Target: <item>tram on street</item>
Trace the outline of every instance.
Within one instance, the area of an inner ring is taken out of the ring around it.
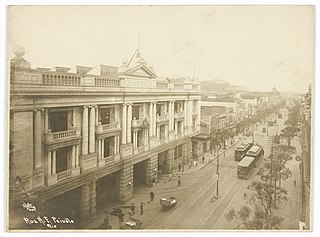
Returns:
[[[254,169],[255,165],[255,158],[253,157],[248,156],[244,156],[242,160],[238,163],[237,168],[237,177],[241,179],[248,179],[252,173]]]
[[[250,150],[247,151],[246,156],[253,157],[254,159],[254,165],[253,163],[254,167],[258,161],[259,162],[264,155],[264,150],[262,146],[260,145],[255,145],[251,147]]]
[[[235,150],[234,159],[236,161],[240,161],[245,156],[248,151],[253,145],[253,143],[243,143],[239,145],[238,145]]]

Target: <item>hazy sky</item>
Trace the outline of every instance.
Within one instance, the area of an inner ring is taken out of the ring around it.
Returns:
[[[233,84],[246,86],[253,90],[270,90],[274,85],[280,90],[292,90],[306,92],[308,85],[313,81],[314,35],[314,8],[307,6],[225,6],[155,7],[117,7],[107,6],[83,7],[40,6],[30,7],[18,6],[9,8],[8,14],[9,58],[13,57],[12,50],[16,44],[24,47],[26,51],[25,58],[30,61],[33,67],[45,67],[62,66],[71,67],[75,65],[94,66],[101,64],[120,66],[123,61],[130,58],[137,47],[138,34],[140,30],[140,43],[141,53],[149,65],[153,66],[158,76],[176,76],[193,77],[195,60],[195,75],[200,80],[207,80],[218,79],[225,80]]]

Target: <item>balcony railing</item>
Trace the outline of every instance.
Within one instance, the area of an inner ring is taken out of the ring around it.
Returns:
[[[60,181],[68,178],[71,177],[72,173],[72,169],[68,169],[70,170],[66,170],[61,172],[57,174],[57,180]]]
[[[131,125],[133,128],[136,127],[140,127],[147,126],[145,127],[149,126],[149,120],[146,118],[141,118],[139,119],[132,119]]]
[[[120,85],[120,79],[112,78],[95,78],[95,86],[98,87],[119,87]]]
[[[156,121],[159,122],[164,122],[169,120],[169,115],[167,114],[163,114],[165,115],[157,115],[157,117]]]
[[[175,112],[174,116],[176,119],[184,117],[184,111],[178,111],[180,112]]]
[[[176,136],[177,140],[179,138],[182,138],[184,135],[184,133],[177,133]]]
[[[140,146],[142,147],[138,147],[138,152],[144,152],[145,150],[145,146]]]
[[[68,131],[53,132],[53,134],[50,130],[48,134],[46,134],[46,141],[49,143],[58,141],[67,139],[79,137],[80,136],[80,132],[79,129],[75,128],[76,129],[66,130]]]
[[[108,124],[104,124],[102,125],[100,124],[96,126],[96,132],[100,133],[109,131],[115,129],[120,129],[120,124],[117,120],[117,122],[115,122]]]
[[[81,77],[72,75],[64,75],[52,73],[48,74],[42,74],[42,81],[43,85],[62,86],[80,86],[80,83]]]
[[[114,156],[106,156],[108,157],[104,157],[105,163],[106,164],[111,162],[114,161]]]
[[[165,138],[161,139],[160,140],[160,144],[163,144],[167,142],[167,139]]]

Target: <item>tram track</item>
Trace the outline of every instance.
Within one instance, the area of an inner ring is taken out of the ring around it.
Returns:
[[[188,201],[191,195],[195,194],[201,188],[205,187],[205,188],[192,203],[191,206],[194,206],[199,199],[206,193],[210,190],[214,189],[216,185],[216,181],[212,183],[212,181],[215,176],[215,172],[210,171],[210,175],[203,175],[199,176],[197,180],[191,184],[175,197],[178,201],[176,206],[174,209],[165,211],[161,209],[153,214],[148,222],[144,223],[144,228],[151,229],[161,226],[160,224],[173,213],[176,209],[180,207]],[[221,168],[221,173],[220,177],[222,181],[231,170],[235,168],[234,165],[226,165],[230,162],[234,162],[232,161],[233,155],[227,155],[228,158],[221,161],[220,170]],[[193,185],[201,182],[202,185]],[[153,208],[152,211],[157,208]],[[192,187],[190,190],[190,186]]]

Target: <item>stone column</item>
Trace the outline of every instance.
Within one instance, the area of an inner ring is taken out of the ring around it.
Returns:
[[[75,165],[76,161],[76,157],[75,154],[76,156],[75,152],[76,154],[75,150],[75,146],[72,146],[71,156],[72,160],[72,168],[73,168],[77,167]]]
[[[197,120],[196,125],[197,123],[196,127],[197,125],[196,129],[199,130],[200,130],[201,116],[201,107],[200,100],[197,100],[197,108],[196,106],[197,110]]]
[[[95,113],[95,125],[98,125],[99,123],[99,108],[100,107],[96,106]]]
[[[117,136],[114,136],[114,155],[117,154]]]
[[[150,102],[149,113],[149,125],[150,123],[149,128],[149,135],[150,137],[153,136],[153,102]]]
[[[192,104],[193,106],[193,100],[189,100],[188,103],[188,113],[187,111],[188,117],[187,116],[188,121],[188,125],[186,125],[190,128],[192,125],[192,120],[193,108]]]
[[[105,142],[103,138],[101,141],[101,159],[104,159],[105,158],[104,153],[104,144]]]
[[[123,104],[122,111],[122,144],[126,144],[126,140],[127,142],[126,137],[127,131],[126,126],[127,128],[126,124],[127,126],[127,108],[126,104]]]
[[[156,136],[157,136],[159,140],[160,138],[160,126],[156,126],[157,130]]]
[[[82,155],[84,155],[88,154],[88,108],[89,107],[85,106],[83,108],[82,126]]]
[[[129,104],[128,106],[127,121],[127,143],[132,143],[131,138],[131,128],[132,112],[132,104]]]
[[[53,150],[52,155],[52,174],[56,174],[56,150]]]
[[[172,113],[171,126],[171,130],[173,130],[174,122],[174,103],[176,102],[172,101],[171,112],[172,110],[171,115]]]
[[[90,114],[89,129],[89,153],[94,153],[95,151],[95,106],[92,106],[90,110]]]
[[[123,203],[124,203],[129,200],[132,196],[133,192],[133,165],[128,165],[130,166],[125,166],[125,167],[121,169],[120,174],[119,196],[120,201]]]
[[[91,183],[90,188],[90,217],[93,218],[96,216],[96,181],[95,181]]]
[[[76,145],[76,151],[75,149],[76,156],[75,154],[76,161],[75,159],[76,164],[75,162],[75,167],[79,167],[79,145]]]
[[[82,186],[81,193],[81,197],[80,210],[81,220],[88,220],[90,213],[90,184],[86,184]]]
[[[152,177],[157,178],[158,174],[158,155],[155,155],[147,160],[147,185],[152,185]]]
[[[41,110],[37,110],[35,111],[34,120],[34,169],[40,168],[41,166],[41,151],[42,147],[41,138]]]
[[[178,123],[179,122],[175,121],[175,134],[179,133],[178,132]]]
[[[121,137],[117,136],[117,154],[121,153],[120,152],[120,138]]]
[[[157,116],[156,115],[156,103],[153,103],[153,136],[156,136],[156,131],[157,127],[156,123],[157,125],[156,120]]]
[[[185,99],[184,104],[184,121],[183,126],[188,126],[187,123],[187,110],[188,110],[187,106],[187,102]]]
[[[52,155],[51,151],[48,151],[48,161],[47,159],[48,164],[47,162],[48,168],[47,166],[48,170],[48,176],[52,174],[52,164],[51,166],[52,162]]]
[[[76,121],[76,117],[75,108],[73,108],[72,113],[72,125],[75,129],[77,126]]]
[[[44,109],[44,130],[45,134],[48,134],[49,126],[49,122],[48,109]]]
[[[168,172],[172,171],[175,167],[174,166],[174,153],[173,149],[169,149],[167,152],[167,163],[166,161],[167,167],[166,166],[167,171],[170,171]]]
[[[169,101],[169,106],[168,111],[169,109],[168,113],[169,111],[169,131],[173,130],[172,129],[172,115],[173,117],[172,110],[172,101]]]
[[[137,149],[138,145],[138,132],[135,132],[136,136],[135,134],[135,146]]]
[[[100,138],[98,141],[98,158],[99,160],[102,158],[102,154],[101,145],[102,141]]]

